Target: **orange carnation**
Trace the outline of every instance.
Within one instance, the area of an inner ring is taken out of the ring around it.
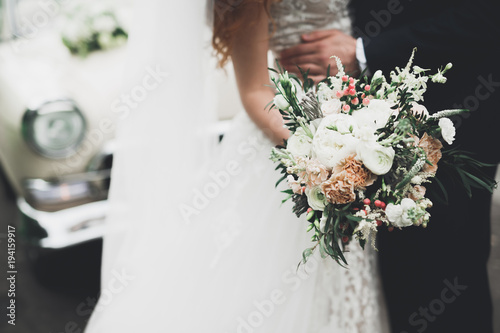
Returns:
[[[377,177],[376,175],[375,175],[364,166],[362,162],[358,161],[355,157],[355,155],[351,155],[344,160],[344,164],[341,170],[346,172],[346,176],[349,180],[354,186],[356,188],[363,188],[369,186],[373,184]]]
[[[350,180],[348,176],[346,170],[341,172],[333,175],[326,181],[321,184],[322,191],[325,195],[326,199],[330,202],[334,204],[346,204],[354,201],[356,196],[354,190],[354,184]]]
[[[430,136],[425,132],[418,144],[419,147],[423,148],[427,156],[427,160],[433,164],[429,165],[427,162],[424,166],[422,170],[425,172],[436,173],[437,169],[437,165],[442,156],[441,150],[443,147],[442,143],[437,139]]]

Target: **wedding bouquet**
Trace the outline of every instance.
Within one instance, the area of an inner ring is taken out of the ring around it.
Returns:
[[[312,241],[316,244],[303,252],[304,263],[318,246],[323,257],[330,256],[341,264],[347,264],[343,251],[344,245],[354,240],[363,247],[370,238],[374,247],[377,228],[385,226],[390,229],[417,226],[427,227],[430,217],[428,210],[434,204],[426,195],[426,184],[435,180],[445,193],[445,189],[435,177],[441,159],[451,161],[465,188],[470,196],[472,187],[486,188],[492,191],[496,184],[493,180],[478,176],[479,168],[485,165],[456,149],[443,150],[443,145],[452,145],[455,135],[455,127],[450,117],[469,110],[444,110],[431,115],[421,103],[429,81],[445,84],[445,74],[453,65],[448,65],[432,75],[427,75],[428,70],[413,65],[413,53],[406,67],[392,72],[388,81],[380,71],[375,72],[372,78],[357,79],[346,74],[340,61],[336,58],[338,75],[328,77],[316,86],[302,69],[302,80],[283,71],[278,64],[278,77],[272,79],[278,91],[271,105],[279,110],[292,134],[283,147],[277,147],[272,150],[271,157],[283,175],[276,185],[286,180],[290,188],[282,192],[288,195],[284,202],[292,198],[294,205],[293,210],[297,217],[307,213],[308,232],[313,231]]]
[[[65,13],[65,18],[62,24],[62,40],[64,44],[70,51],[73,54],[85,57],[93,51],[104,50],[123,45],[127,41],[128,35],[125,29],[115,14],[112,6],[99,5],[78,4],[71,6]]]

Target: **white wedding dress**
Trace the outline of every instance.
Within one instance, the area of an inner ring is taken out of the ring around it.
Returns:
[[[210,72],[198,58],[206,50],[202,34],[184,27],[184,33],[167,34],[164,41],[160,40],[160,32],[147,35],[131,34],[133,60],[131,86],[140,79],[145,66],[165,65],[165,82],[124,119],[119,132],[110,198],[111,208],[104,244],[102,295],[87,327],[86,333],[163,332],[184,333],[373,333],[386,332],[385,308],[381,296],[374,251],[353,246],[346,256],[350,268],[342,268],[330,259],[322,259],[317,255],[297,270],[303,250],[312,245],[306,231],[307,223],[291,214],[291,203],[280,205],[284,195],[273,185],[279,177],[269,156],[272,145],[244,112],[239,113],[221,145],[212,150],[203,131],[209,121],[210,89]],[[345,0],[284,0],[271,7],[276,29],[269,44],[274,52],[300,42],[300,33],[321,29],[336,28],[348,32],[350,27]],[[193,6],[191,1],[145,0],[137,11],[137,19],[142,23],[136,31],[179,31],[178,22],[195,25],[204,15],[202,8]],[[164,43],[183,51],[181,56],[164,49]],[[207,78],[206,82],[185,74],[188,67],[194,73]]]

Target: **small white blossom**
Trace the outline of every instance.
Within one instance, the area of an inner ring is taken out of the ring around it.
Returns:
[[[441,118],[438,124],[441,130],[442,136],[445,141],[449,144],[453,144],[455,137],[456,134],[456,130],[452,121],[448,118]]]

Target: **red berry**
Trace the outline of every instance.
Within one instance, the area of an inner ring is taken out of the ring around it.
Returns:
[[[378,227],[382,226],[383,222],[379,220],[377,220],[376,223]]]
[[[310,213],[312,210],[312,208],[308,208],[307,213]]]
[[[359,100],[356,96],[354,99],[352,99],[351,103],[354,105],[358,105],[359,104]]]
[[[371,89],[370,85],[367,85],[364,87],[365,91],[370,91]]]
[[[382,204],[382,201],[378,200],[375,200],[374,205],[379,208],[381,208]]]
[[[368,104],[369,106],[370,100],[368,98],[364,98],[363,101],[363,105],[367,106]]]
[[[342,81],[345,82],[347,82],[349,79],[349,77],[345,75],[342,77]]]
[[[344,96],[344,92],[342,91],[337,91],[336,94],[337,97],[340,98]]]
[[[351,89],[350,88],[349,93],[351,96],[355,96],[356,94],[356,90],[355,89]]]
[[[386,203],[382,202],[381,205],[381,207],[380,208],[385,210],[386,206]]]
[[[343,242],[346,243],[349,241],[349,237],[347,236],[343,236],[342,239]]]
[[[352,77],[350,77],[349,80],[350,83],[353,83],[354,82],[354,78]]]
[[[343,110],[346,112],[350,111],[350,106],[348,105],[344,105]]]
[[[394,229],[394,227],[389,227],[388,230],[390,232],[392,232]]]
[[[349,89],[355,89],[355,85],[352,83],[349,84]]]
[[[371,204],[371,200],[367,198],[363,200],[363,203],[366,205],[370,205]]]

